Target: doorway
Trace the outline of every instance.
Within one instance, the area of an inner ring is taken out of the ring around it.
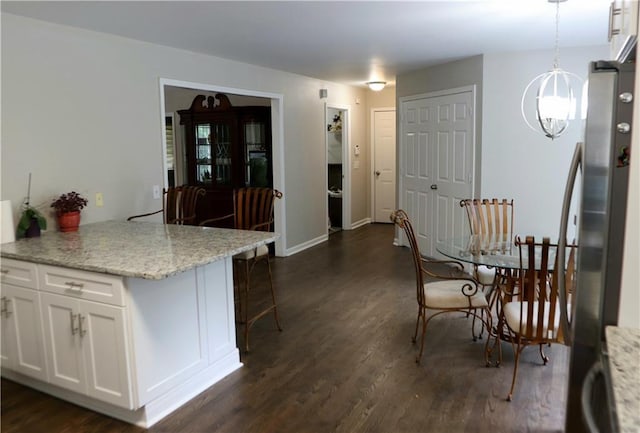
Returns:
[[[327,173],[327,231],[329,235],[338,231],[351,228],[350,207],[350,153],[349,106],[326,104],[325,109],[325,130]]]
[[[436,251],[436,244],[447,238],[462,236],[467,224],[464,210],[458,205],[461,199],[472,197],[473,191],[475,156],[475,85],[461,88],[401,98],[400,103],[402,115],[399,152],[400,166],[400,206],[406,210],[416,229],[417,240],[422,254],[431,257],[443,257]]]
[[[373,152],[372,165],[372,177],[373,192],[372,209],[373,221],[377,223],[391,223],[389,216],[396,206],[396,113],[395,108],[377,108],[372,110],[372,148]]]
[[[283,95],[243,89],[231,88],[162,78],[159,80],[162,135],[162,167],[164,175],[164,187],[169,187],[169,168],[167,158],[167,153],[166,116],[166,104],[167,88],[173,87],[192,92],[210,92],[236,95],[241,98],[246,97],[251,99],[262,98],[271,109],[271,132],[272,154],[273,187],[284,193],[283,197],[274,204],[274,230],[281,234],[275,243],[275,255],[280,256],[286,256],[286,219],[285,208],[287,195],[284,186],[284,146],[283,139],[284,135],[283,114]],[[174,130],[173,139],[178,141],[184,138]],[[174,167],[182,154],[181,150],[175,157]],[[176,181],[184,182],[184,178],[180,178],[176,172]],[[174,129],[178,121],[174,114],[173,119]]]

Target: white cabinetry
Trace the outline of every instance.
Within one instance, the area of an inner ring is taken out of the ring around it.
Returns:
[[[40,380],[47,380],[47,372],[44,347],[39,295],[36,290],[38,285],[36,264],[8,259],[3,259],[0,268],[1,280],[0,313],[1,325],[1,342],[0,357],[3,367]]]
[[[47,373],[43,340],[43,335],[40,316],[40,304],[37,291],[2,283],[1,310],[1,357],[2,366],[31,377],[41,380],[47,380]]]
[[[147,428],[228,374],[241,366],[235,340],[232,257],[225,258],[160,280],[130,278],[8,259],[2,260],[2,374],[8,378],[84,406]]]
[[[48,293],[41,293],[47,351],[47,362],[50,368],[50,383],[121,407],[132,408],[131,384],[126,335],[124,308]]]
[[[609,27],[609,39],[611,50],[611,58],[615,59],[619,57],[621,53],[630,48],[630,42],[637,36],[638,22],[638,0],[614,0],[611,4],[610,8]]]
[[[124,307],[124,280],[120,277],[38,264],[38,279],[40,283],[43,319],[50,383],[128,409],[132,409],[132,396],[127,335]]]

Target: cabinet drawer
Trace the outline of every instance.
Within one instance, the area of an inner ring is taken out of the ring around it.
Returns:
[[[66,268],[57,267],[45,265],[38,265],[38,271],[41,290],[64,295],[120,306],[124,306],[124,287],[122,278],[103,274]]]
[[[34,289],[37,289],[37,267],[35,263],[33,263],[3,258],[1,261],[1,282],[11,284],[17,286]]]

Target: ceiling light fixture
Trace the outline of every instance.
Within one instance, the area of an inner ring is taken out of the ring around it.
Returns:
[[[385,81],[372,81],[366,83],[371,90],[374,91],[380,91],[385,87],[386,83]]]
[[[522,97],[521,106],[522,115],[527,125],[536,132],[540,131],[532,125],[535,121],[530,122],[525,111],[525,105],[529,106],[526,101],[529,90],[535,87],[538,89],[535,98],[535,118],[545,136],[553,139],[561,135],[569,125],[569,121],[575,118],[576,108],[576,101],[571,84],[571,80],[578,80],[581,86],[582,81],[580,77],[572,73],[563,70],[558,66],[559,52],[559,3],[567,0],[548,0],[549,3],[556,3],[555,53],[553,66],[552,70],[537,76],[526,87]],[[530,108],[530,118],[532,110]]]

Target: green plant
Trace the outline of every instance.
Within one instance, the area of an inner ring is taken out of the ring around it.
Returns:
[[[46,230],[47,226],[47,222],[45,218],[38,210],[31,206],[25,203],[17,226],[16,233],[16,238],[21,238],[26,237],[26,233],[31,225],[34,218],[41,230]]]
[[[88,200],[84,198],[79,194],[74,191],[60,195],[60,196],[52,202],[51,207],[55,209],[57,215],[58,214],[79,211],[84,208],[88,204]]]

